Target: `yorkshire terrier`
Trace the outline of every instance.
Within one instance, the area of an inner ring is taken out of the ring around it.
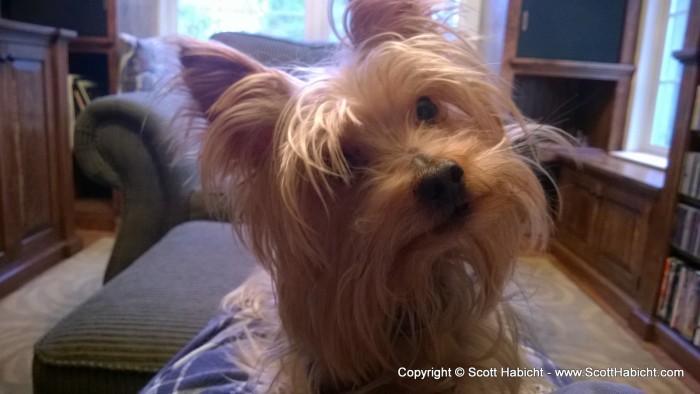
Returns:
[[[455,368],[523,367],[514,326],[503,304],[504,287],[511,275],[519,252],[544,246],[551,227],[545,195],[535,173],[537,166],[506,131],[508,124],[525,124],[496,77],[492,76],[469,41],[436,18],[437,4],[423,0],[351,0],[345,15],[345,54],[322,76],[303,81],[277,69],[268,68],[231,48],[211,43],[181,42],[183,80],[208,120],[200,150],[201,179],[206,190],[224,193],[229,216],[264,268],[228,297],[225,304],[237,317],[247,338],[235,350],[237,362],[245,367],[258,391],[288,393],[416,393],[517,392],[521,383],[517,378],[475,378],[455,376]],[[399,374],[399,370],[452,369],[439,379],[413,379]]]

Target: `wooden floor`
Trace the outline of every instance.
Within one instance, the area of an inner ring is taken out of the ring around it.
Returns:
[[[80,229],[80,228],[76,230],[77,235],[82,239],[83,243],[83,247],[86,248],[98,241],[100,239],[107,236],[115,236],[115,231],[107,231],[87,229]]]
[[[577,280],[575,276],[560,263],[557,260],[553,255],[547,255],[548,259],[568,277],[583,291],[614,319],[615,319],[622,328],[635,338],[639,338],[636,333],[629,328],[625,319],[616,312],[614,308],[604,299],[598,296],[595,291],[584,283]],[[639,339],[638,343],[656,358],[659,363],[663,365],[666,369],[683,369],[680,365],[675,362],[666,352],[654,344]],[[700,381],[695,379],[686,371],[685,376],[682,380],[685,385],[693,392],[700,393]]]

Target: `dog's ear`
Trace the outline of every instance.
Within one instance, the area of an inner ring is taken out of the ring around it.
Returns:
[[[383,41],[409,38],[423,33],[437,33],[439,25],[431,18],[436,11],[437,1],[433,0],[350,0],[344,16],[344,27],[351,44],[355,48],[364,47],[372,47]]]
[[[247,56],[223,44],[212,42],[207,42],[184,38],[177,41],[180,48],[180,61],[183,67],[182,79],[196,101],[202,112],[207,113],[212,106],[223,93],[227,89],[247,75],[263,72],[267,69],[261,64]]]
[[[205,134],[202,155],[204,160],[208,160],[207,155],[216,160],[228,163],[222,166],[235,165],[245,170],[255,169],[270,154],[275,127],[290,99],[298,87],[296,80],[281,71],[271,69],[246,76],[224,92],[208,111],[210,122],[208,130]]]
[[[180,60],[183,66],[182,79],[202,111],[206,114],[209,123],[202,137],[202,145],[200,153],[200,164],[202,168],[202,181],[210,186],[215,186],[233,173],[243,174],[256,171],[264,160],[270,156],[275,126],[290,98],[297,89],[298,81],[285,73],[264,66],[245,55],[222,44],[208,43],[184,39],[180,44]]]
[[[180,42],[180,57],[183,68],[182,79],[210,123],[203,134],[200,155],[203,182],[213,185],[232,174],[255,171],[270,154],[275,126],[287,103],[298,87],[298,81],[283,72],[265,67],[256,61],[224,45],[185,40]]]

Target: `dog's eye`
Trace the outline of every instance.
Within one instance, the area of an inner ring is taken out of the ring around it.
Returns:
[[[359,148],[352,146],[343,146],[342,151],[343,155],[347,163],[351,169],[356,170],[366,165],[366,161],[362,152]]]
[[[423,96],[418,99],[416,106],[416,115],[418,120],[427,124],[434,123],[437,117],[438,112],[435,104],[427,97]]]

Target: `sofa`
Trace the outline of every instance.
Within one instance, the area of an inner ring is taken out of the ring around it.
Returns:
[[[196,145],[184,147],[191,155],[182,155],[183,150],[173,146],[173,141],[187,141],[176,138],[204,119],[178,116],[192,99],[181,89],[157,89],[113,95],[96,100],[82,112],[76,122],[74,155],[85,174],[95,181],[122,192],[123,198],[120,224],[104,278],[104,287],[54,326],[35,346],[33,364],[34,393],[134,393],[144,386],[159,369],[199,332],[218,311],[221,298],[244,280],[256,263],[254,259],[233,235],[230,224],[215,221],[202,202],[196,159]],[[334,50],[334,45],[326,43],[299,43],[243,33],[219,33],[211,38],[244,52],[271,67],[288,67],[318,64]],[[177,63],[177,50],[171,46],[162,60]],[[176,81],[177,68],[166,67],[172,75],[158,77],[163,80]]]

